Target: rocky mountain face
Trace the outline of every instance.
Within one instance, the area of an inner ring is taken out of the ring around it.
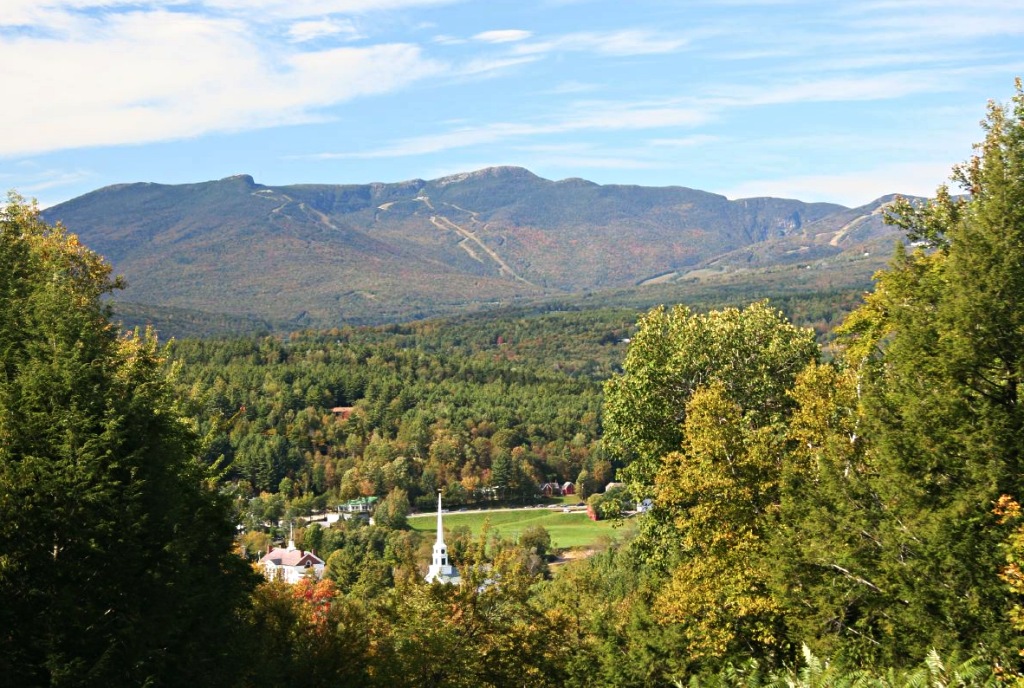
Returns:
[[[142,304],[308,325],[383,322],[442,314],[477,306],[562,294],[704,278],[797,263],[854,258],[890,248],[896,233],[880,223],[885,198],[861,208],[765,197],[730,201],[723,196],[686,188],[600,185],[577,178],[551,182],[521,168],[498,167],[426,181],[418,180],[390,184],[265,186],[245,175],[188,185],[126,184],[103,188],[43,211],[47,221],[61,221],[88,245],[106,256],[130,284],[121,299]]]

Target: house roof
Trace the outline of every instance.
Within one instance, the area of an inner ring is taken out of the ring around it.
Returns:
[[[370,496],[366,497],[361,497],[349,500],[341,506],[352,505],[371,505],[378,501],[379,498],[376,496]]]
[[[342,420],[347,420],[351,415],[356,407],[348,407],[340,406],[338,407],[333,407],[331,410],[332,413],[337,416]]]
[[[302,566],[324,565],[324,561],[311,552],[298,549],[274,548],[260,559],[260,564],[272,563],[277,566],[289,566],[291,567]]]

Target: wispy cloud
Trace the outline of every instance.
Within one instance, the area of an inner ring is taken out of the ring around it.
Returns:
[[[633,29],[607,32],[576,32],[536,41],[518,44],[513,49],[520,54],[530,54],[560,52],[590,52],[612,56],[622,56],[669,53],[680,50],[688,45],[689,38],[665,34],[653,31]]]
[[[463,45],[469,43],[468,39],[453,36],[445,34],[439,34],[433,37],[432,41],[437,44],[444,45]]]
[[[354,40],[361,37],[352,20],[328,19],[295,22],[288,28],[288,37],[295,42],[304,42],[326,37],[341,37],[347,40]]]
[[[895,99],[928,92],[938,92],[956,87],[949,71],[913,70],[877,74],[871,73],[855,73],[817,78],[779,80],[764,84],[726,84],[709,90],[709,95],[713,101],[723,105],[739,105],[745,107],[760,105],[772,105],[808,102],[838,102]]]
[[[364,15],[383,12],[391,12],[416,8],[453,4],[463,0],[202,0],[204,5],[208,7],[235,12],[244,12],[267,17],[292,18],[297,17],[317,17],[337,14],[346,15]]]
[[[555,168],[578,171],[587,170],[648,170],[668,167],[664,162],[624,155],[620,156],[578,155],[543,155],[536,158],[533,163],[537,167]]]
[[[473,36],[473,39],[482,42],[499,44],[522,41],[528,38],[533,34],[530,31],[509,29],[511,30],[492,30],[479,33]]]
[[[94,173],[84,169],[67,169],[41,166],[31,161],[23,161],[13,165],[10,172],[0,172],[0,187],[6,188],[13,185],[19,193],[27,196],[39,198],[41,207],[45,207],[50,204],[43,196],[49,191],[79,184],[94,178]]]
[[[453,68],[452,73],[459,76],[473,76],[488,75],[517,66],[537,61],[536,56],[517,56],[515,57],[481,58],[475,58],[457,67]]]
[[[934,162],[930,163],[896,163],[855,170],[846,173],[826,175],[803,175],[788,177],[749,180],[724,191],[725,196],[733,199],[763,196],[797,198],[807,201],[831,201],[853,206],[862,205],[889,193],[900,193],[908,195],[932,196],[938,186],[948,180],[950,169],[948,163]]]
[[[556,95],[576,94],[590,92],[597,90],[600,88],[597,84],[574,81],[567,81],[544,91],[545,94]]]
[[[961,11],[966,7],[961,0],[865,0],[850,8],[849,12],[864,15],[887,10],[891,10],[918,15],[922,10],[939,11],[946,9]],[[989,13],[1020,10],[1020,4],[1015,0],[975,0],[970,5],[971,11],[981,13]]]
[[[648,144],[656,147],[675,148],[686,148],[706,145],[719,142],[721,137],[712,135],[702,134],[688,136],[669,138],[661,138],[651,139]]]
[[[248,17],[253,21],[286,18],[323,18],[332,15],[359,15],[457,3],[465,0],[4,0],[4,11],[0,18],[0,26],[35,25],[42,23],[50,24],[71,13],[94,12],[129,9],[139,11],[151,11],[173,9],[180,11],[230,13]]]
[[[500,122],[471,127],[462,127],[445,132],[401,139],[391,144],[370,150],[362,151],[320,153],[302,157],[318,159],[371,159],[421,155],[503,141],[583,131],[639,130],[669,127],[692,127],[707,122],[710,114],[696,109],[665,104],[639,104],[604,102],[587,102],[557,118],[544,122],[526,123]]]

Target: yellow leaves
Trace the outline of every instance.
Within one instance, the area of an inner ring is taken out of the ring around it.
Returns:
[[[999,525],[1016,525],[1004,544],[1007,564],[1000,571],[999,576],[1009,587],[1011,591],[1017,595],[1024,595],[1024,572],[1021,568],[1021,564],[1024,560],[1024,524],[1020,524],[1022,513],[1021,506],[1014,498],[1004,494],[998,498],[992,511],[997,516]],[[1018,604],[1015,608],[1016,619],[1014,621],[1018,630],[1024,630],[1024,617]]]
[[[997,500],[992,512],[999,517],[1000,526],[1008,523],[1012,523],[1020,519],[1021,513],[1021,505],[1009,495],[1003,494]]]
[[[860,435],[861,413],[858,397],[858,376],[855,370],[848,368],[841,370],[830,364],[811,364],[798,378],[790,395],[798,405],[792,416],[788,431],[789,437],[795,441],[795,448],[791,456],[795,464],[791,469],[808,472],[813,478],[819,469],[818,462],[822,456],[827,456],[837,465],[853,466],[863,450],[863,440]]]
[[[780,640],[777,631],[779,608],[765,590],[755,563],[761,560],[756,543],[749,539],[723,556],[694,557],[673,570],[670,580],[659,593],[654,606],[659,612],[662,623],[681,624],[688,645],[686,651],[692,659],[723,656],[740,643],[747,647],[756,645],[771,646]]]
[[[722,384],[716,383],[696,390],[687,406],[687,419],[684,429],[683,451],[667,455],[655,479],[655,504],[671,513],[684,550],[705,553],[721,547],[733,547],[746,536],[759,531],[761,517],[770,509],[777,484],[779,452],[770,428],[751,428],[739,405],[730,400]]]

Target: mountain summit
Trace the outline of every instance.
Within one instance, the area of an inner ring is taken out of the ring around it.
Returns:
[[[882,200],[861,209],[775,198],[730,199],[690,188],[601,185],[579,179],[549,181],[519,167],[494,167],[427,181],[418,179],[390,184],[265,186],[246,175],[183,186],[140,183],[108,186],[43,211],[46,221],[62,221],[91,247],[105,255],[130,283],[123,299],[151,305],[319,324],[382,322],[448,312],[476,304],[685,279],[713,272],[857,254],[869,240],[891,242],[892,233],[879,223]]]

